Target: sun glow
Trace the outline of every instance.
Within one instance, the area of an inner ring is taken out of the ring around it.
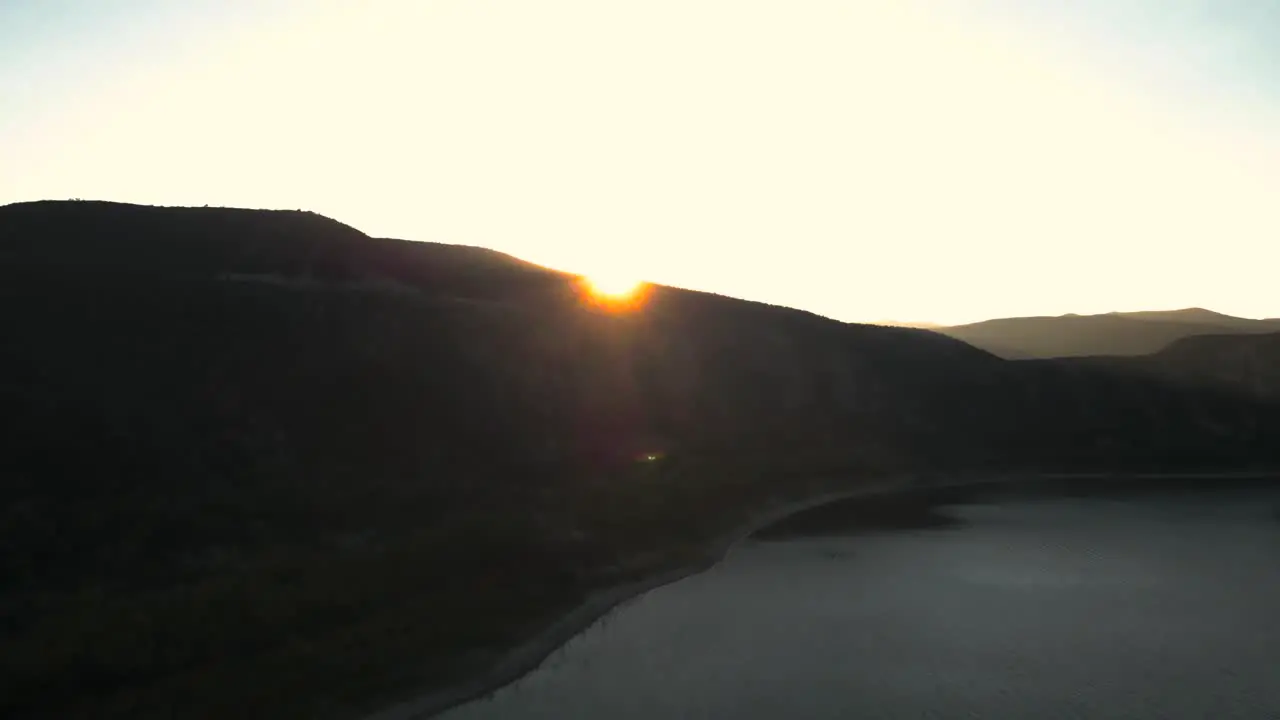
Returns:
[[[643,281],[620,274],[592,274],[585,277],[586,285],[592,294],[603,299],[617,301],[623,301],[633,298],[644,285]]]

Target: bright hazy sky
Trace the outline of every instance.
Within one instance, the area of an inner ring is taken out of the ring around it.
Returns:
[[[606,271],[812,310],[837,319],[962,322],[1000,316],[1203,306],[1245,316],[1280,316],[1280,1],[1273,0],[215,0],[6,0],[0,3],[0,202],[76,197],[174,205],[219,205],[314,209],[374,235],[481,245],[575,272]]]

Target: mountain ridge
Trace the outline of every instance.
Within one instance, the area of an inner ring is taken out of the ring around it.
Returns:
[[[1187,308],[1181,310],[1163,311],[1116,312],[1094,315],[1034,316],[996,319],[962,325],[936,328],[937,332],[951,336],[1010,359],[1090,356],[1097,355],[1137,356],[1157,352],[1177,340],[1190,336],[1241,333],[1265,333],[1280,330],[1280,321],[1240,318],[1200,308]]]
[[[1178,339],[1156,353],[1144,356],[1082,359],[1087,362],[1130,368],[1184,387],[1221,389],[1261,398],[1280,399],[1280,331],[1268,333],[1197,335]]]

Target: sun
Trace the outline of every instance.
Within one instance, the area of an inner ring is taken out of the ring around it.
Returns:
[[[592,294],[603,299],[618,301],[626,300],[635,296],[643,286],[644,282],[638,279],[621,274],[606,273],[604,274],[590,274],[585,277],[586,285]]]

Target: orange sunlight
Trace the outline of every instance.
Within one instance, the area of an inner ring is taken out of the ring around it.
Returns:
[[[580,282],[584,292],[593,303],[613,309],[630,309],[639,305],[643,302],[644,289],[648,286],[645,282],[634,277],[623,274],[611,273],[592,273],[583,275]]]
[[[617,300],[623,300],[634,296],[644,282],[624,275],[608,274],[592,274],[585,277],[589,287],[594,295]]]

